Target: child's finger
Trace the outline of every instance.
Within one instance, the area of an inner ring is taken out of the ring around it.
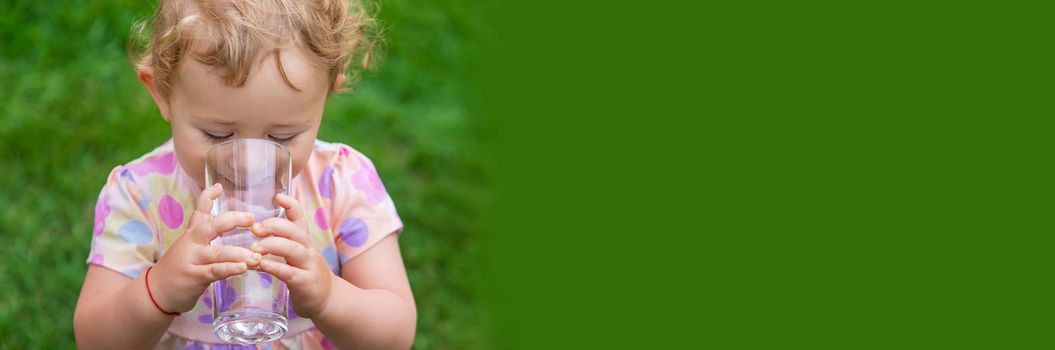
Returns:
[[[304,218],[304,212],[299,202],[294,198],[290,196],[282,194],[278,194],[276,197],[276,202],[285,209],[286,217],[288,220],[299,224]]]
[[[212,236],[207,241],[211,241],[216,235],[230,231],[237,227],[249,227],[253,225],[254,219],[254,215],[251,213],[235,211],[230,211],[216,216],[211,220]]]
[[[217,245],[215,246],[210,246],[206,249],[202,249],[198,258],[199,264],[205,265],[224,262],[235,262],[233,263],[243,262],[250,266],[256,266],[262,258],[261,254],[253,252],[248,249],[236,246]]]
[[[243,262],[222,262],[207,265],[199,266],[200,275],[207,281],[210,282],[230,277],[246,272],[248,266]]]
[[[299,267],[304,267],[311,260],[312,253],[309,249],[298,243],[285,238],[277,237],[267,237],[252,245],[251,251],[261,254],[271,254],[284,257],[289,264]]]
[[[259,237],[264,237],[271,235],[287,238],[303,245],[307,247],[312,245],[311,240],[303,229],[301,225],[281,218],[269,218],[253,226],[252,229],[255,235]]]
[[[268,273],[285,282],[294,290],[302,288],[300,283],[304,280],[302,276],[306,276],[307,272],[301,269],[279,262],[265,259],[261,261],[258,270],[264,272]]]
[[[244,212],[226,212],[215,217],[211,221],[199,226],[192,231],[192,240],[199,244],[208,244],[219,235],[232,230],[237,227],[247,227],[253,225],[253,214]]]
[[[198,220],[203,220],[209,218],[214,200],[219,197],[223,190],[221,185],[218,183],[210,187],[205,189],[199,196],[196,203],[195,210],[191,215],[190,222],[194,223]]]

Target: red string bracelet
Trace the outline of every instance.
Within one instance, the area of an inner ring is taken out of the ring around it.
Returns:
[[[150,289],[149,280],[149,276],[152,266],[147,269],[145,275],[145,279],[146,289],[151,300],[155,307],[161,312],[167,315],[171,315],[176,316],[181,314],[177,312],[169,312],[164,310],[160,306],[156,301]]]

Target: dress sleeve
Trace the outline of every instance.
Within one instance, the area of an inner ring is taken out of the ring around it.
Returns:
[[[401,232],[403,223],[398,215],[393,201],[387,192],[372,161],[365,156],[345,145],[341,145],[337,159],[334,163],[332,172],[333,190],[331,225],[340,263],[343,264],[364,252],[387,236]]]
[[[87,263],[104,267],[121,273],[131,278],[135,278],[155,262],[158,249],[157,228],[148,208],[150,202],[149,193],[142,191],[131,171],[120,165],[111,172],[105,185],[101,191],[95,207],[94,226],[90,252]]]

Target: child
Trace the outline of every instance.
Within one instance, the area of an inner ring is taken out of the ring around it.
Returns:
[[[137,63],[138,76],[172,129],[172,139],[136,160],[112,170],[97,202],[89,265],[75,313],[75,333],[78,346],[85,349],[162,348],[196,349],[233,347],[213,335],[210,283],[254,268],[287,282],[290,296],[289,330],[281,340],[250,349],[410,348],[415,334],[416,309],[396,239],[403,225],[370,160],[350,147],[316,140],[327,97],[344,87],[346,68],[353,60],[367,64],[370,44],[363,30],[372,23],[358,3],[345,1],[242,0],[220,1],[161,0],[153,22],[149,43]],[[224,190],[216,186],[204,189],[204,154],[214,143],[241,138],[260,138],[282,143],[293,153],[293,181],[289,196],[278,196],[275,201],[286,209],[287,217],[255,221],[249,214],[229,213],[210,218],[211,202]],[[261,241],[250,250],[232,246],[210,246],[212,238],[237,226],[251,226]],[[262,258],[263,253],[285,258],[286,264]]]

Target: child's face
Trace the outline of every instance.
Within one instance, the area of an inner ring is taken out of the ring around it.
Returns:
[[[244,87],[233,87],[222,85],[219,74],[209,71],[209,67],[190,57],[181,60],[175,81],[167,99],[153,93],[165,119],[171,123],[175,152],[180,163],[199,186],[204,186],[204,158],[210,147],[225,140],[245,138],[268,139],[282,144],[293,153],[293,176],[298,175],[310,157],[322,117],[323,110],[330,86],[326,71],[309,64],[298,50],[290,49],[281,51],[281,61],[288,80],[302,91],[296,91],[283,78],[277,67],[274,55],[265,55],[261,62],[251,70]]]

